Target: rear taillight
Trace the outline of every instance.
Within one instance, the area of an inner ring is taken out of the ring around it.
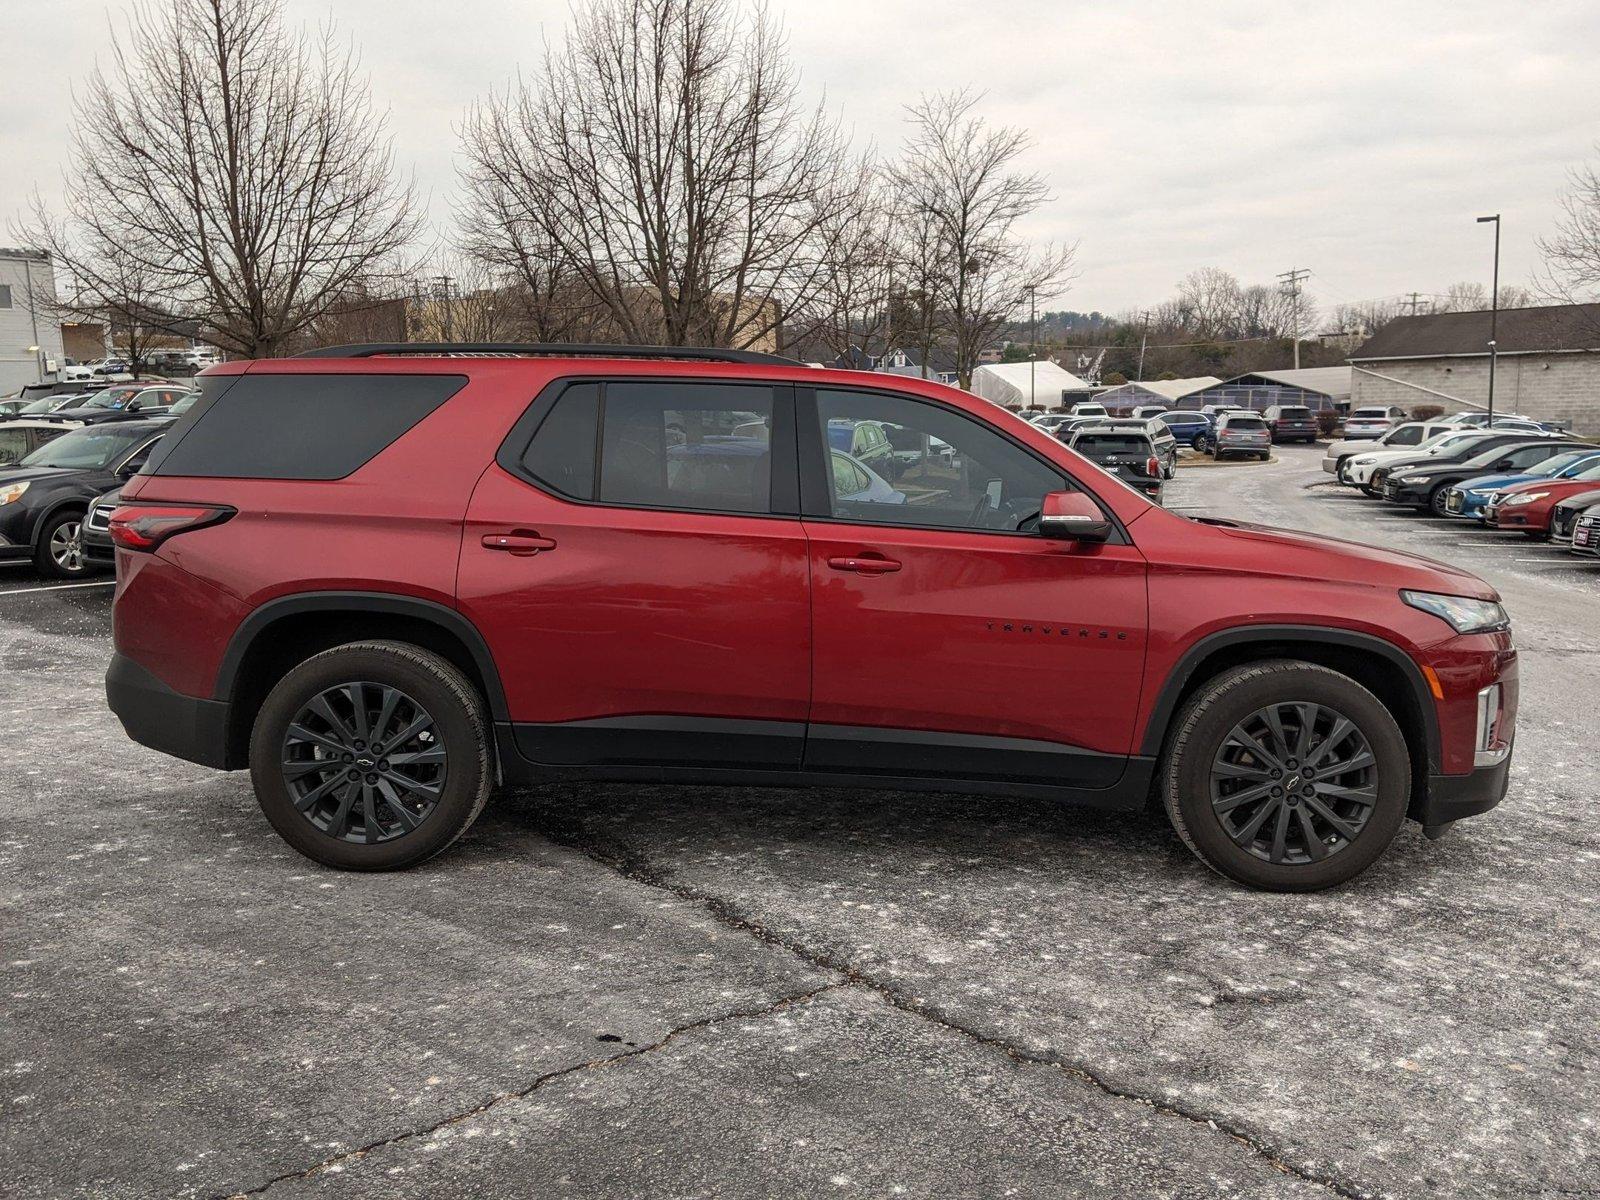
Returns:
[[[1146,467],[1146,473],[1153,476],[1159,474],[1160,470],[1160,465],[1158,459],[1152,456],[1147,460]]]
[[[148,503],[128,503],[117,506],[109,519],[109,533],[114,544],[122,549],[151,552],[169,538],[177,534],[219,524],[234,515],[235,509],[223,506]]]

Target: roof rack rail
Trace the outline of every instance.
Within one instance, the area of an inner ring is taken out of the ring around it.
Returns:
[[[584,357],[665,359],[793,366],[801,365],[794,359],[753,351],[713,348],[568,343],[493,343],[414,342],[358,344],[323,347],[299,353],[296,358],[366,358],[386,355],[471,356],[485,355],[502,356]]]

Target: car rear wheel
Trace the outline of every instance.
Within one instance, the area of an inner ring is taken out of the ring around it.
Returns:
[[[1383,703],[1353,679],[1323,666],[1294,660],[1274,660],[1234,668],[1203,684],[1178,713],[1161,762],[1159,784],[1165,808],[1182,841],[1206,864],[1230,879],[1261,889],[1290,892],[1319,890],[1343,883],[1364,871],[1386,851],[1404,820],[1410,793],[1410,756],[1401,731]]]
[[[293,848],[321,864],[347,870],[390,870],[417,864],[447,848],[476,821],[494,784],[488,721],[481,698],[466,677],[444,658],[403,642],[368,642],[343,645],[313,656],[287,673],[270,692],[255,720],[250,747],[250,765],[256,796],[268,821]]]
[[[52,516],[40,530],[35,551],[35,565],[40,574],[48,578],[69,579],[81,577],[91,571],[91,565],[84,553],[82,538],[83,513],[70,511]]]

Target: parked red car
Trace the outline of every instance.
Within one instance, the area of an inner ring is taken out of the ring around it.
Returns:
[[[118,571],[108,701],[134,740],[224,770],[248,766],[265,816],[292,845],[318,862],[350,869],[400,868],[443,850],[470,826],[497,782],[586,779],[904,788],[1042,797],[1122,810],[1159,800],[1188,846],[1220,873],[1256,887],[1305,891],[1346,881],[1380,857],[1407,815],[1433,833],[1498,803],[1506,790],[1517,701],[1517,663],[1506,616],[1490,586],[1453,567],[1316,536],[1170,514],[1021,419],[963,392],[921,380],[804,367],[784,359],[734,351],[441,345],[340,348],[294,359],[221,364],[199,377],[203,398],[181,418],[110,517]],[[828,431],[858,421],[896,431],[893,488],[841,479]]]
[[[1536,537],[1548,537],[1554,507],[1569,496],[1593,490],[1600,479],[1600,464],[1571,477],[1557,480],[1541,479],[1518,484],[1499,490],[1492,495],[1484,510],[1484,524],[1494,528],[1520,531]]]

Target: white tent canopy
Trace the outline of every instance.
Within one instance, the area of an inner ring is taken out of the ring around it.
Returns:
[[[1088,394],[1092,386],[1047,359],[1031,362],[980,365],[973,371],[971,391],[980,397],[1000,405],[1060,407],[1064,391]]]

